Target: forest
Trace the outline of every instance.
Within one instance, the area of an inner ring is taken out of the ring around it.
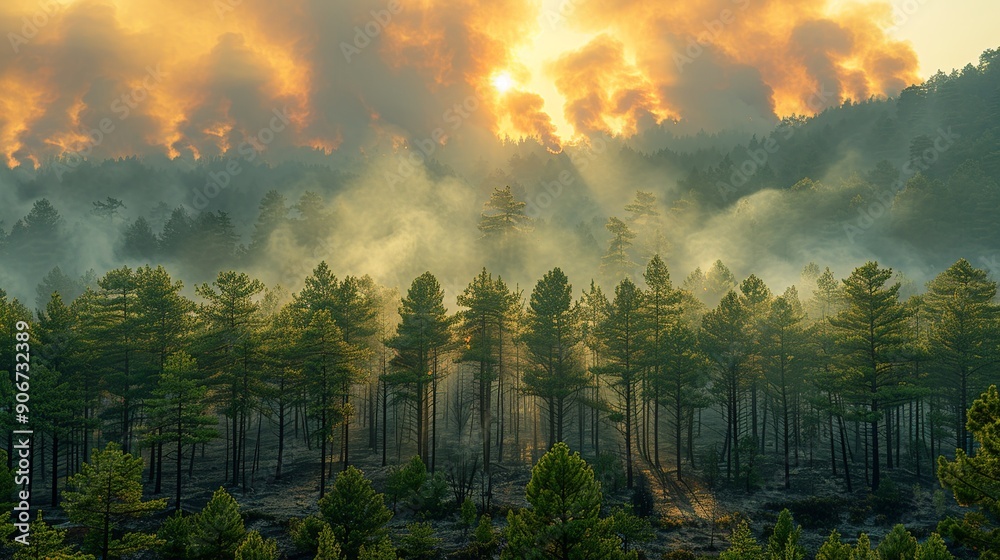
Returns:
[[[31,425],[31,544],[7,543],[0,553],[12,558],[332,559],[471,558],[806,560],[1000,559],[1000,322],[996,210],[1000,195],[1000,56],[990,49],[978,63],[905,89],[898,97],[847,100],[812,117],[787,117],[762,136],[735,131],[674,136],[666,125],[629,138],[598,138],[555,153],[533,139],[501,142],[480,159],[427,158],[406,174],[397,158],[377,154],[329,165],[307,160],[249,164],[211,192],[233,155],[188,163],[136,157],[0,169],[0,245],[0,426],[6,438],[0,469],[0,503],[7,512],[23,511],[20,424]],[[23,532],[13,516],[0,526],[4,536]]]

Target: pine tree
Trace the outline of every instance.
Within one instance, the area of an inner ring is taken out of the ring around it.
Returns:
[[[190,542],[191,557],[196,558],[213,559],[218,558],[231,557],[247,534],[239,505],[233,497],[220,487],[202,510],[191,519]]]
[[[576,347],[580,340],[579,320],[572,305],[572,288],[566,276],[559,268],[554,268],[538,281],[531,295],[527,318],[527,328],[522,338],[525,344],[532,366],[523,376],[525,391],[542,399],[549,418],[549,446],[564,440],[563,431],[568,410],[580,391],[586,387],[588,381],[576,351]]]
[[[120,527],[128,520],[144,517],[166,507],[166,499],[142,501],[142,480],[143,460],[123,452],[118,444],[111,442],[102,450],[94,450],[90,463],[84,463],[81,472],[69,478],[69,489],[64,493],[63,506],[72,521],[88,528],[86,548],[104,558],[120,557],[128,553],[153,547],[159,542],[154,536],[138,532],[130,532],[117,537]]]
[[[277,560],[279,557],[277,542],[271,538],[266,540],[255,530],[248,533],[246,537],[235,550],[234,560]]]
[[[838,531],[834,529],[828,538],[820,547],[816,555],[816,560],[850,560],[852,551],[850,545],[842,542],[841,537]]]
[[[790,469],[791,465],[790,447],[792,432],[796,429],[793,425],[800,384],[804,374],[803,367],[807,353],[805,334],[802,327],[803,316],[795,299],[791,301],[784,296],[780,296],[771,303],[769,312],[762,326],[762,350],[764,359],[765,377],[769,390],[778,408],[776,412],[781,414],[781,430],[784,470],[784,484],[786,489],[791,487]]]
[[[532,220],[524,214],[526,203],[516,200],[509,186],[505,186],[503,189],[495,188],[489,200],[485,203],[478,227],[484,238],[506,240],[516,235],[531,231]]]
[[[939,534],[935,532],[930,535],[925,543],[922,543],[917,546],[914,558],[917,560],[954,560],[954,556],[948,550],[943,539]]]
[[[1000,531],[997,527],[997,522],[1000,518],[1000,394],[996,385],[992,385],[971,406],[968,413],[967,426],[978,446],[972,456],[957,448],[955,461],[948,461],[944,456],[938,457],[938,477],[943,487],[952,490],[958,503],[966,507],[977,505],[982,509],[982,513],[969,513],[961,520],[950,518],[939,523],[939,531],[961,544],[981,550],[1000,550]]]
[[[931,316],[930,350],[934,358],[936,390],[944,389],[954,395],[957,447],[968,453],[972,449],[966,426],[966,412],[969,406],[969,399],[984,389],[983,380],[995,377],[1000,370],[998,348],[1000,340],[1000,308],[994,302],[997,292],[997,283],[989,280],[984,270],[974,268],[963,258],[937,276],[928,286],[926,300]]]
[[[331,490],[319,503],[320,515],[323,521],[329,525],[348,560],[357,560],[361,546],[376,544],[388,535],[386,525],[393,516],[392,512],[384,506],[384,496],[375,492],[369,480],[358,470],[350,466],[346,471],[339,474]]]
[[[217,423],[216,418],[207,414],[206,396],[208,391],[195,361],[185,352],[178,352],[168,357],[149,404],[149,426],[154,429],[146,440],[157,445],[171,443],[175,453],[175,511],[181,511],[184,446],[208,442],[218,434],[212,427]]]
[[[205,325],[202,341],[205,350],[201,365],[211,372],[211,381],[216,387],[215,396],[222,413],[229,422],[229,437],[226,468],[227,480],[246,489],[247,484],[246,447],[249,419],[263,390],[258,364],[263,360],[261,337],[263,318],[260,312],[259,296],[264,290],[264,284],[243,273],[229,271],[220,273],[212,285],[202,284],[196,288],[196,293],[205,300],[200,309],[200,315]]]
[[[15,544],[11,560],[94,560],[94,556],[75,551],[73,546],[65,544],[66,531],[54,528],[43,520],[42,512],[40,511],[30,525],[30,537],[27,545]]]
[[[742,435],[740,424],[741,413],[740,405],[748,384],[743,374],[749,357],[751,341],[748,336],[749,312],[741,299],[735,292],[729,291],[716,308],[703,316],[700,343],[704,352],[711,360],[714,372],[713,386],[718,398],[724,406],[727,426],[725,436],[726,474],[727,481],[732,479],[734,462],[737,471],[741,467],[739,442]]]
[[[398,556],[397,551],[388,536],[376,543],[369,545],[363,545],[359,550],[357,560],[397,560]]]
[[[393,376],[394,385],[402,389],[403,395],[414,404],[417,452],[426,465],[430,462],[429,426],[435,420],[432,415],[429,391],[439,380],[442,355],[451,338],[449,329],[451,322],[443,303],[444,294],[436,278],[430,272],[426,272],[413,281],[399,308],[401,321],[396,328],[396,336],[387,343],[396,353],[391,364],[401,372]]]
[[[308,409],[319,421],[319,425],[314,433],[320,448],[320,469],[319,490],[321,499],[326,493],[328,447],[334,433],[334,427],[343,423],[347,414],[341,400],[344,384],[357,375],[350,364],[351,350],[344,341],[342,334],[327,309],[316,312],[301,333],[297,346],[299,356],[302,361],[303,383],[310,398]]]
[[[401,537],[399,551],[404,559],[425,560],[431,560],[439,557],[438,547],[439,547],[442,539],[435,537],[434,527],[429,523],[414,522],[406,525],[407,532]]]
[[[861,533],[859,536],[854,548],[851,551],[851,560],[881,560],[881,558],[875,550],[872,550],[869,536],[865,533]]]
[[[783,509],[780,513],[771,536],[768,540],[766,553],[769,560],[802,560],[805,556],[805,549],[799,543],[802,532],[802,526],[794,526],[791,514],[788,509]]]
[[[917,549],[917,541],[902,524],[897,524],[893,528],[882,540],[876,548],[876,552],[882,560],[908,560],[915,557]]]
[[[765,560],[766,556],[765,552],[753,535],[746,521],[741,521],[731,534],[729,547],[719,555],[720,560]]]
[[[475,377],[482,446],[483,472],[488,484],[484,509],[488,508],[491,494],[492,408],[492,384],[502,373],[503,338],[512,310],[520,298],[510,291],[501,278],[496,279],[484,268],[457,299],[458,305],[467,308],[459,312],[460,330],[466,342],[461,361],[476,363]]]
[[[565,443],[559,442],[541,458],[532,470],[532,477],[526,489],[526,498],[531,507],[509,512],[506,533],[508,544],[501,554],[502,560],[538,560],[542,559],[569,560],[578,558],[613,559],[635,558],[634,553],[622,552],[620,541],[599,518],[602,500],[600,485],[595,479],[593,471],[577,452],[572,454]]]
[[[610,385],[617,397],[617,402],[613,404],[612,420],[617,423],[624,438],[626,461],[626,480],[628,489],[633,487],[633,451],[637,388],[641,378],[643,359],[641,352],[644,344],[641,313],[644,294],[631,280],[625,279],[615,288],[615,297],[609,309],[607,317],[600,328],[601,337],[606,345],[607,363],[596,370],[601,374],[611,377]]]
[[[318,550],[314,560],[340,560],[342,556],[342,552],[335,535],[329,525],[324,525],[322,530],[319,534],[318,539]]]
[[[605,227],[611,235],[608,248],[602,259],[601,268],[602,273],[609,281],[616,282],[631,277],[636,265],[631,259],[630,250],[636,235],[627,224],[616,217],[610,217]]]
[[[898,297],[900,284],[885,285],[892,275],[892,270],[879,268],[877,262],[869,262],[853,272],[844,282],[847,307],[829,320],[838,333],[838,344],[843,357],[844,376],[849,379],[851,395],[867,404],[865,415],[870,426],[872,470],[871,487],[874,492],[881,482],[880,434],[879,423],[884,413],[883,406],[895,396],[891,392],[898,387],[901,371],[899,364],[905,341],[906,311]]]

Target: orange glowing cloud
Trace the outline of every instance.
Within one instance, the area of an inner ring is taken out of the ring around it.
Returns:
[[[302,149],[366,154],[399,149],[439,128],[448,133],[442,143],[479,136],[533,136],[554,152],[573,134],[614,133],[633,135],[667,120],[682,119],[709,130],[755,119],[770,121],[792,113],[811,114],[849,98],[891,95],[917,80],[917,60],[909,45],[891,40],[881,28],[892,23],[888,4],[851,5],[833,11],[824,0],[703,0],[657,4],[640,0],[581,0],[571,3],[564,23],[586,39],[572,46],[546,44],[543,5],[536,0],[360,0],[349,3],[253,0],[9,0],[0,5],[0,27],[9,43],[0,47],[0,150],[9,165],[35,166],[65,156],[100,158],[142,154],[192,158],[225,156],[248,144],[276,159]],[[261,131],[272,127],[276,110],[288,124],[262,137]],[[566,120],[571,130],[558,129],[553,117]]]

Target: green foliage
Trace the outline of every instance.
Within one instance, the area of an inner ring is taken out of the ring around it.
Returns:
[[[324,525],[318,536],[318,549],[314,560],[340,560],[342,555],[341,549],[332,530],[328,525]]]
[[[75,551],[75,547],[64,543],[66,532],[52,527],[43,520],[41,510],[30,524],[30,537],[27,545],[16,544],[12,545],[14,550],[11,560],[94,560],[94,556]]]
[[[560,442],[542,457],[532,470],[532,477],[526,489],[526,498],[531,507],[509,513],[506,534],[508,545],[500,554],[504,560],[525,559],[542,559],[569,560],[583,557],[584,551],[592,558],[629,558],[621,549],[621,542],[598,517],[603,495],[591,469],[578,453],[570,454],[567,444]]]
[[[500,544],[498,531],[494,528],[490,515],[484,515],[480,516],[478,524],[474,530],[472,542],[470,544],[470,550],[475,558],[483,560],[493,558]]]
[[[321,519],[329,525],[348,560],[356,558],[362,545],[374,545],[388,534],[386,525],[394,514],[384,505],[383,495],[375,492],[370,482],[360,471],[352,466],[345,471],[339,474],[330,492],[319,501]]]
[[[303,518],[294,518],[290,520],[289,526],[289,530],[293,543],[302,550],[307,551],[313,551],[317,550],[319,543],[319,536],[325,528],[329,527],[323,519],[317,515],[313,515]]]
[[[272,539],[263,539],[259,532],[255,530],[248,533],[242,543],[235,549],[234,560],[276,560],[279,556],[277,542]]]
[[[802,526],[794,526],[791,513],[787,508],[780,512],[772,534],[768,539],[767,548],[767,555],[770,560],[801,560],[805,555],[805,549],[798,543],[802,533]]]
[[[841,536],[835,528],[820,547],[816,555],[816,560],[851,560],[852,550],[850,545],[842,542]]]
[[[427,480],[427,471],[424,463],[419,456],[413,456],[409,462],[403,465],[391,467],[386,480],[386,495],[392,500],[393,510],[397,507],[397,502],[415,502],[421,488]]]
[[[652,541],[655,535],[649,520],[644,517],[640,517],[634,514],[632,504],[615,508],[607,519],[609,530],[618,536],[625,551],[629,551],[632,547]]]
[[[397,560],[398,556],[397,551],[387,536],[376,543],[372,544],[364,545],[360,548],[357,560]]]
[[[938,460],[938,477],[944,487],[951,490],[960,504],[966,507],[976,505],[982,508],[983,514],[967,514],[963,520],[947,519],[939,527],[939,531],[964,546],[983,551],[1000,549],[1000,528],[996,524],[1000,517],[1000,393],[995,384],[974,401],[968,412],[967,427],[979,445],[973,455],[968,455],[961,449],[956,450],[955,461],[949,461],[942,455]],[[987,523],[987,515],[991,522]]]
[[[851,560],[881,560],[880,555],[874,550],[871,547],[870,539],[866,533],[861,533],[858,538],[858,540],[851,552]]]
[[[155,536],[137,532],[126,533],[116,538],[119,529],[126,521],[144,517],[166,507],[166,499],[142,501],[142,482],[143,460],[122,452],[117,443],[111,442],[102,450],[94,450],[90,462],[83,464],[81,472],[71,477],[68,482],[69,488],[64,494],[62,505],[71,520],[88,528],[86,550],[97,553],[104,558],[118,557],[136,551],[150,548],[160,544]]]
[[[764,550],[753,535],[747,522],[742,520],[734,530],[730,537],[730,544],[728,548],[720,554],[719,560],[764,560],[766,557]]]
[[[163,543],[156,549],[162,558],[186,558],[190,545],[191,525],[190,518],[184,517],[182,512],[178,511],[163,522],[157,532],[157,538]]]
[[[461,522],[466,531],[474,526],[477,522],[477,518],[478,514],[477,509],[472,499],[467,497],[461,504],[460,515]]]
[[[563,439],[563,430],[568,408],[574,401],[576,396],[589,382],[576,348],[581,339],[580,321],[572,303],[572,287],[561,269],[555,268],[543,276],[537,283],[530,297],[527,319],[526,332],[522,335],[532,366],[523,376],[525,391],[542,399],[548,412],[549,434],[549,446]]]
[[[955,557],[949,552],[940,534],[933,532],[929,537],[926,542],[918,545],[915,554],[915,560],[954,560]]]
[[[423,560],[431,560],[439,557],[437,549],[441,542],[441,539],[436,537],[433,527],[428,523],[411,523],[406,526],[407,532],[401,537],[399,551],[404,559]]]
[[[596,478],[602,487],[611,492],[616,492],[626,485],[626,474],[620,457],[615,453],[611,451],[601,451],[594,460],[593,469]]]
[[[917,541],[902,524],[897,524],[893,528],[882,540],[876,549],[876,551],[882,560],[909,560],[913,558],[915,554],[917,546]]]
[[[191,518],[190,549],[192,557],[208,559],[231,556],[246,536],[246,531],[239,505],[223,488],[219,488],[201,512]]]

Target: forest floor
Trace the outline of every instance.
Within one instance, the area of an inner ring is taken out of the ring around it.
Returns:
[[[933,498],[936,485],[926,475],[919,481],[913,473],[901,468],[888,473],[890,491],[872,497],[865,491],[863,475],[854,481],[855,491],[847,494],[842,477],[832,479],[819,463],[812,470],[804,459],[791,473],[792,487],[785,490],[781,463],[763,461],[755,489],[748,494],[740,485],[718,482],[714,489],[685,463],[683,480],[677,480],[676,471],[665,467],[672,463],[671,451],[661,449],[661,470],[637,454],[634,464],[636,478],[646,480],[653,499],[655,539],[641,546],[644,558],[657,559],[665,552],[684,549],[706,556],[717,556],[736,520],[748,517],[758,535],[767,535],[780,509],[788,507],[804,527],[803,544],[814,552],[834,527],[850,542],[863,531],[872,535],[875,542],[896,523],[904,523],[919,539],[930,533],[944,513],[960,513],[950,494]],[[270,451],[276,443],[275,435],[265,430],[262,437],[261,463],[246,488],[224,484],[226,447],[218,440],[196,454],[194,477],[185,479],[182,492],[184,511],[198,512],[221,485],[240,502],[248,530],[255,529],[266,537],[275,538],[288,559],[312,558],[296,550],[287,531],[289,519],[305,517],[317,511],[319,464],[319,450],[291,434],[287,440],[282,478],[274,479],[275,460]],[[523,491],[531,476],[531,465],[544,451],[530,441],[522,441],[521,450],[507,449],[505,460],[494,467],[493,521],[501,527],[508,510],[527,506]],[[383,491],[390,468],[381,466],[382,451],[366,448],[367,434],[358,429],[352,436],[351,463],[370,477],[376,490]],[[456,511],[441,519],[432,519],[444,556],[454,555],[468,544],[468,534],[460,523]],[[438,469],[443,473],[451,455],[469,452],[467,442],[441,440],[439,444]],[[168,455],[164,467],[162,493],[153,496],[153,484],[146,483],[147,497],[173,497],[174,489],[173,463]],[[36,504],[48,521],[70,529],[71,538],[81,538],[81,529],[68,524],[65,513]],[[606,510],[630,501],[633,493],[622,486],[605,488]],[[404,533],[406,524],[420,519],[400,506],[390,525],[395,536]],[[173,510],[172,498],[168,510],[138,522],[134,529],[154,531]],[[48,487],[38,483],[35,495],[47,504]],[[405,461],[407,454],[390,454],[389,465]],[[339,472],[341,464],[332,462],[333,473]],[[477,491],[472,497],[478,504],[481,496]],[[139,558],[154,558],[150,553]]]

